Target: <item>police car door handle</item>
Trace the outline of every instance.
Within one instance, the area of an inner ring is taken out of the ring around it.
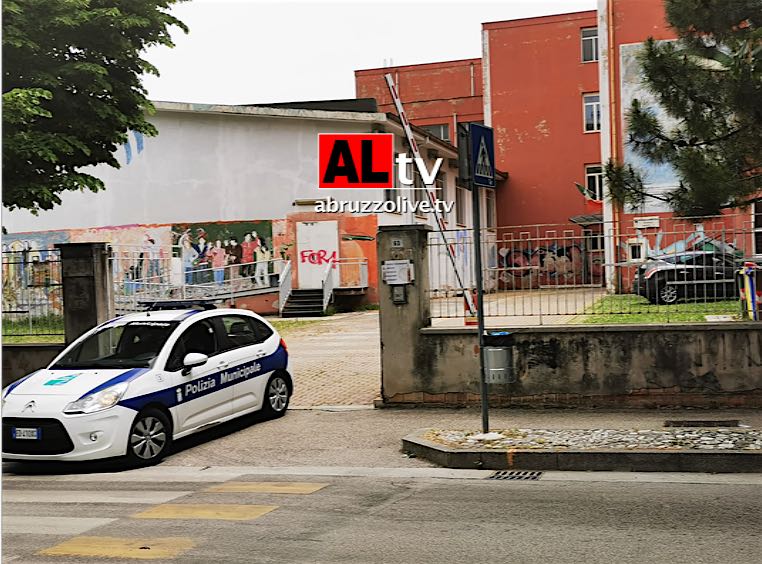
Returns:
[[[226,368],[229,366],[229,362],[222,360],[218,362],[218,368]]]

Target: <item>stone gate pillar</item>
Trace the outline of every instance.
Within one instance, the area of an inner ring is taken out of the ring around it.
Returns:
[[[111,272],[109,267],[107,243],[66,243],[54,245],[61,252],[65,339],[69,344],[92,327],[113,317],[112,289]]]
[[[428,249],[428,234],[433,230],[427,225],[405,225],[401,226],[380,226],[377,239],[377,254],[379,262],[379,292],[382,378],[381,395],[385,403],[398,394],[403,394],[413,390],[420,390],[419,379],[427,376],[416,373],[416,356],[424,353],[420,348],[420,330],[430,325],[430,292]],[[405,263],[409,263],[412,270],[412,282],[404,279]]]

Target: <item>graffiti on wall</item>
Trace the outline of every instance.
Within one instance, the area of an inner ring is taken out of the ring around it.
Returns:
[[[548,240],[539,245],[521,244],[517,241],[501,245],[497,253],[501,258],[501,286],[505,289],[527,289],[542,286],[560,286],[598,284],[602,282],[603,266],[603,253],[598,251],[586,251],[584,244],[552,241]]]

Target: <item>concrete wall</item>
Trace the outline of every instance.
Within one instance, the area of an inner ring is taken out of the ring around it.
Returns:
[[[511,384],[490,385],[490,403],[501,406],[596,407],[649,407],[672,406],[710,407],[762,407],[762,323],[736,323],[617,326],[552,326],[511,329],[509,364],[515,378]],[[391,260],[409,260],[415,269],[415,281],[406,285],[407,303],[393,303],[393,287],[379,279],[382,382],[382,400],[385,405],[419,404],[461,406],[480,403],[479,351],[476,328],[431,328],[428,248],[424,243],[428,232],[424,226],[382,227],[378,234],[378,256],[381,263]]]
[[[16,380],[49,364],[64,348],[64,344],[4,344],[2,348],[2,386],[4,387]]]
[[[491,404],[504,406],[591,407],[650,407],[673,406],[716,407],[762,407],[762,325],[753,323],[656,326],[591,326],[539,327],[515,330],[512,368],[517,379],[514,384],[490,385]],[[384,373],[383,397],[386,404],[426,403],[462,406],[479,403],[478,353],[475,329],[424,328],[420,331],[413,363],[404,376],[402,366],[397,373]]]

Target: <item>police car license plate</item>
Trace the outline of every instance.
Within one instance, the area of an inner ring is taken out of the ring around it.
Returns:
[[[12,428],[13,439],[38,440],[40,437],[40,428],[17,428]]]

